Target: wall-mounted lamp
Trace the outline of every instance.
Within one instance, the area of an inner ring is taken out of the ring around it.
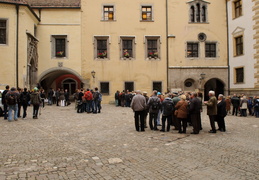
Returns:
[[[91,73],[92,77],[95,78],[96,71],[95,73],[94,69]]]
[[[201,80],[205,79],[206,74],[205,73],[201,73],[200,76],[200,80]]]

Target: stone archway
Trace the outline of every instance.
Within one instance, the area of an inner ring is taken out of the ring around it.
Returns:
[[[39,77],[39,81],[41,86],[46,92],[51,88],[55,89],[60,88],[64,88],[64,84],[62,83],[67,79],[71,79],[74,83],[75,81],[75,86],[72,86],[72,87],[71,91],[74,91],[74,89],[82,88],[83,86],[88,84],[88,81],[84,81],[80,75],[75,71],[71,69],[62,67],[56,67],[58,68],[53,68],[49,69],[41,74]],[[73,92],[69,92],[71,93],[69,94],[73,94]]]
[[[205,83],[204,88],[204,99],[206,102],[209,98],[208,94],[210,90],[211,90],[215,91],[215,95],[217,98],[219,94],[223,94],[224,96],[225,88],[225,84],[220,80],[216,78],[214,78],[209,80]]]

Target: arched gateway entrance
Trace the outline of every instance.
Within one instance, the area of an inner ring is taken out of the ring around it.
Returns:
[[[80,75],[76,72],[70,69],[66,68],[53,68],[51,69],[50,69],[41,74],[40,78],[39,76],[39,81],[42,88],[47,92],[48,92],[50,88],[53,88],[55,91],[58,87],[59,88],[67,89],[70,95],[72,95],[75,91],[75,90],[80,88],[83,87],[84,84],[82,79]]]
[[[209,100],[209,98],[208,94],[210,90],[211,90],[215,91],[215,95],[217,98],[219,94],[223,94],[224,96],[225,87],[224,83],[221,80],[214,78],[212,79],[211,79],[205,83],[204,88],[204,99],[205,101]]]

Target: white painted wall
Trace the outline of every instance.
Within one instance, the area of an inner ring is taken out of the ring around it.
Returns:
[[[230,0],[232,1],[228,1],[228,12],[229,34],[229,52],[230,74],[230,88],[254,88],[255,80],[254,76],[255,70],[254,65],[256,61],[254,58],[255,50],[253,47],[255,43],[255,41],[253,37],[256,32],[253,29],[254,23],[253,19],[254,13],[252,9],[254,5],[254,1],[253,3],[252,0],[244,0],[242,1],[243,7],[243,15],[235,19],[233,19],[232,10],[232,4],[234,0]],[[234,56],[233,49],[234,51],[233,44],[233,37],[232,33],[239,27],[244,29],[244,34],[243,38],[244,44],[244,55],[235,57]],[[237,67],[244,67],[244,83],[240,84],[235,84],[235,79],[234,73],[235,73],[234,69]]]

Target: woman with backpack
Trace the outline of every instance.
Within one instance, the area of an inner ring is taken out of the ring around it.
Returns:
[[[31,103],[33,106],[33,119],[38,119],[38,113],[41,101],[40,95],[38,91],[39,91],[37,87],[36,86],[33,90],[33,91],[30,97],[31,101]]]

